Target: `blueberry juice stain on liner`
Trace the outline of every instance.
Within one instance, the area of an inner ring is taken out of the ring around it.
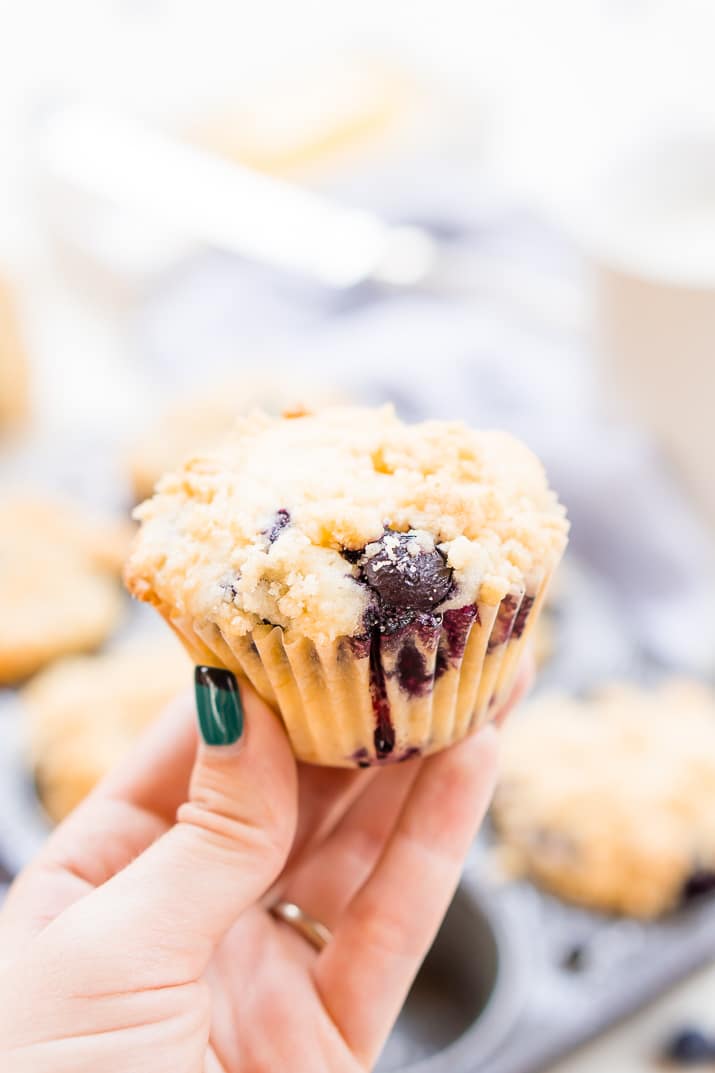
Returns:
[[[391,718],[389,700],[387,694],[384,673],[380,651],[380,643],[379,628],[374,628],[370,648],[370,691],[373,710],[376,722],[374,737],[375,752],[378,759],[384,759],[392,753],[395,745],[395,731]]]
[[[354,653],[369,656],[371,701],[376,722],[374,739],[376,760],[400,761],[422,752],[418,746],[399,748],[391,714],[389,682],[394,679],[401,693],[416,701],[431,694],[436,682],[451,669],[458,671],[473,627],[480,622],[478,609],[474,604],[440,614],[419,612],[406,621],[404,616],[395,622],[394,617],[371,628],[359,647],[353,646]],[[360,766],[369,763],[367,750],[360,750],[351,758]]]
[[[446,612],[443,618],[443,624],[447,639],[447,650],[449,659],[455,661],[462,660],[472,627],[480,624],[479,610],[475,604],[469,604],[459,608],[450,610]]]
[[[520,638],[524,631],[528,617],[535,602],[535,596],[524,593],[512,629],[512,637],[516,639]]]
[[[494,649],[508,642],[512,636],[517,620],[521,601],[519,597],[512,594],[507,594],[502,599],[498,608],[497,614],[488,643],[487,652],[491,653]]]
[[[413,640],[408,638],[401,646],[397,657],[395,671],[399,685],[410,697],[418,697],[423,695],[431,689],[435,675],[428,670],[426,659]]]

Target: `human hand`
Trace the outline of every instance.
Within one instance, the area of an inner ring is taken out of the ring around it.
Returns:
[[[197,747],[194,705],[180,702],[153,728],[130,757],[55,831],[35,862],[17,880],[0,915],[0,1068],[6,1073],[282,1073],[350,1073],[371,1068],[437,930],[457,884],[466,853],[486,809],[494,781],[497,734],[491,726],[436,756],[378,770],[347,771],[296,765],[280,723],[248,686],[241,686],[246,730],[237,744]],[[329,928],[333,937],[320,953],[266,908],[278,897],[294,902]],[[526,688],[528,673],[523,672],[507,711]]]

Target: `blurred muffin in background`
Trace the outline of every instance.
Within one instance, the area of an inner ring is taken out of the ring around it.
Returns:
[[[122,613],[122,596],[117,577],[130,540],[131,526],[127,521],[103,519],[87,513],[83,508],[46,498],[10,495],[0,501],[0,652],[0,686],[20,681],[61,655],[97,648],[117,626]]]
[[[38,533],[44,531],[51,534],[53,543],[66,545],[78,551],[96,568],[120,576],[136,527],[129,518],[99,514],[84,506],[39,491],[35,493],[9,492],[0,502],[0,527],[7,523],[21,530]]]
[[[694,896],[715,889],[715,694],[701,684],[684,680],[670,680],[656,689],[641,689],[634,685],[614,684],[587,701],[564,696],[545,696],[534,701],[504,729],[501,776],[493,806],[492,817],[506,851],[501,858],[510,870],[525,874],[558,896],[596,910],[652,918],[681,905]]]
[[[15,297],[8,282],[0,276],[0,434],[21,428],[29,417],[29,369]]]
[[[173,402],[127,453],[126,462],[135,498],[140,501],[152,495],[156,483],[163,474],[175,468],[189,455],[195,451],[213,447],[223,440],[236,418],[258,408],[271,414],[313,412],[330,405],[345,402],[345,395],[332,385],[319,385],[275,371],[272,376],[251,374],[217,385],[207,393],[183,397]]]
[[[257,85],[240,100],[217,107],[213,113],[196,122],[186,134],[194,143],[249,167],[277,174],[288,175],[323,169],[378,148],[385,143],[404,136],[420,111],[416,106],[419,96],[414,78],[393,65],[344,56],[337,60],[290,73],[280,79]]]
[[[179,643],[168,634],[135,638],[101,655],[67,658],[42,672],[21,693],[28,715],[28,736],[30,760],[40,798],[50,818],[58,822],[80,802],[109,769],[123,756],[141,732],[191,680],[191,666]]]

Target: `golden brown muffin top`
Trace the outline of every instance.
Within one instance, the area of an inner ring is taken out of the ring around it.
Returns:
[[[140,598],[174,609],[179,615],[216,623],[223,631],[245,634],[258,622],[266,620],[325,644],[342,635],[358,634],[375,599],[439,612],[479,601],[496,604],[506,592],[533,589],[560,558],[568,536],[565,515],[536,457],[520,442],[504,432],[472,430],[460,422],[402,423],[390,408],[339,407],[293,418],[271,418],[260,412],[238,420],[223,446],[195,456],[160,481],[156,495],[136,511],[142,525],[125,573],[130,590]]]

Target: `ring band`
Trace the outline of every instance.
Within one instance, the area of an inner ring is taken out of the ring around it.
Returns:
[[[332,934],[326,926],[308,915],[296,904],[284,901],[280,901],[269,909],[274,918],[290,926],[296,931],[318,951],[322,951],[332,938]]]

